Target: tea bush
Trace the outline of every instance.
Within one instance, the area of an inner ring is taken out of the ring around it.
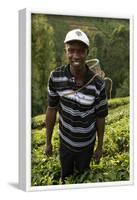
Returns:
[[[104,182],[121,181],[125,181],[129,180],[129,98],[121,98],[109,100],[109,114],[106,119],[106,126],[104,140],[104,150],[102,159],[98,165],[91,161],[90,165],[91,169],[87,171],[80,175],[81,174],[74,173],[74,175],[67,178],[66,177],[65,184],[86,183]],[[58,150],[59,146],[59,136],[58,123],[56,123],[53,134],[53,138],[52,140],[54,149],[53,150],[53,156],[49,158],[46,157],[44,153],[44,147],[46,138],[45,137],[45,129],[43,125],[46,116],[42,115],[36,117],[32,119],[33,124],[32,135],[32,157],[31,162],[32,166],[31,173],[31,178],[32,186],[56,185],[61,184],[60,177],[60,166]]]

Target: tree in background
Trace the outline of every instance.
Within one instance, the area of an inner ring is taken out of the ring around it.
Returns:
[[[55,34],[54,35],[53,39],[55,50],[55,57],[56,67],[60,67],[63,63],[64,65],[64,60],[66,63],[66,60],[64,54],[64,39],[66,34],[69,30],[69,26],[67,22],[63,20],[61,16],[49,15],[48,17],[48,21],[50,25],[51,25],[53,29]]]
[[[109,48],[104,59],[105,61],[105,68],[107,75],[108,76],[112,78],[113,82],[113,87],[112,96],[115,97],[121,95],[119,96],[128,96],[129,94],[128,90],[129,86],[129,28],[124,25],[119,24],[114,30],[112,33]],[[125,87],[125,91],[124,91],[120,94],[118,93],[120,92],[119,88],[123,89],[122,88],[122,84],[123,85],[127,84],[126,87],[124,85],[123,90]],[[118,89],[119,92],[117,92]]]
[[[39,113],[44,113],[45,111],[46,106],[47,86],[48,79],[50,71],[54,68],[55,68],[55,55],[54,44],[53,40],[54,34],[53,28],[49,24],[46,16],[44,15],[33,14],[32,17],[32,116],[33,116]]]

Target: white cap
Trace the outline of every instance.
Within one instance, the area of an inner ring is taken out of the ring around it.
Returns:
[[[87,36],[84,32],[79,29],[75,29],[73,30],[72,30],[68,32],[64,41],[64,43],[66,43],[70,41],[77,40],[82,42],[88,46],[89,48],[89,40]]]

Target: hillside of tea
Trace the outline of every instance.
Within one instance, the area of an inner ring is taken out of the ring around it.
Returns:
[[[104,182],[121,181],[125,181],[129,180],[129,143],[130,145],[129,138],[130,140],[129,133],[129,98],[128,97],[124,98],[116,98],[109,101],[109,114],[106,119],[106,124],[104,140],[104,150],[102,159],[98,165],[91,161],[91,169],[85,172],[81,175],[74,174],[74,175],[67,178],[66,177],[65,184],[88,183]],[[32,148],[31,167],[32,165],[31,174],[31,180],[32,186],[56,185],[61,184],[60,177],[60,166],[58,150],[59,148],[59,136],[58,123],[56,123],[54,130],[52,142],[53,144],[53,156],[49,158],[45,156],[44,151],[44,147],[46,139],[45,138],[45,115],[38,115],[32,119]]]

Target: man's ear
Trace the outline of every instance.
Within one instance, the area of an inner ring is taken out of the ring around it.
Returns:
[[[64,48],[64,52],[67,53],[67,44],[65,44]]]
[[[66,47],[64,47],[64,51],[66,54]]]
[[[87,50],[87,56],[89,53],[89,47]]]

